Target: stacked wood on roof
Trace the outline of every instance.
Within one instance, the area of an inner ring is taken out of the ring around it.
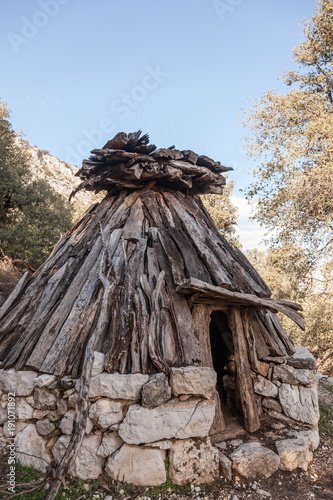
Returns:
[[[141,189],[150,181],[155,181],[156,185],[174,190],[190,191],[197,194],[212,193],[222,194],[226,179],[220,174],[233,169],[226,167],[206,156],[200,156],[189,150],[179,151],[173,146],[166,149],[156,149],[155,145],[148,144],[149,140],[148,134],[141,136],[141,131],[129,134],[119,133],[101,149],[92,150],[93,155],[87,160],[83,160],[83,166],[76,175],[83,181],[76,191],[83,189],[96,191],[105,190],[109,191],[117,187],[124,187],[134,189]]]
[[[293,352],[293,345],[283,329],[275,313],[282,311],[303,327],[303,319],[296,304],[270,299],[270,290],[243,254],[227,242],[217,229],[198,196],[202,193],[221,193],[226,180],[221,174],[229,169],[205,156],[200,156],[190,151],[180,151],[174,148],[158,149],[148,143],[148,135],[119,133],[101,149],[92,151],[92,156],[84,162],[77,175],[83,180],[79,189],[106,190],[107,194],[101,203],[93,205],[58,243],[50,256],[34,275],[24,277],[0,311],[0,359],[2,368],[35,369],[42,372],[76,377],[80,374],[86,345],[94,333],[95,339],[94,349],[105,354],[105,369],[110,372],[131,373],[169,372],[170,367],[205,363],[197,322],[192,312],[200,303],[229,311],[234,307],[247,312],[248,323],[245,331],[254,361],[269,356],[284,356]]]

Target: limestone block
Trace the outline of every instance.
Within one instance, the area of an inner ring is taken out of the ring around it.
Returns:
[[[104,398],[100,399],[91,405],[89,412],[89,416],[95,425],[105,430],[109,428],[112,424],[120,423],[123,419],[123,413],[124,403],[119,401],[114,401],[110,399]]]
[[[272,380],[278,380],[284,383],[298,385],[296,384],[310,385],[316,383],[316,376],[315,372],[308,369],[304,369],[294,368],[293,366],[285,365],[279,365],[274,367],[273,376]]]
[[[276,398],[278,395],[278,387],[270,381],[258,374],[254,383],[254,391],[258,394],[263,396]]]
[[[229,481],[233,480],[232,479],[232,463],[230,459],[223,453],[219,450],[219,459],[221,474],[224,477]]]
[[[157,486],[166,482],[166,474],[164,461],[166,456],[166,452],[160,449],[144,448],[125,444],[108,459],[105,468],[105,472],[112,478],[120,481],[124,481],[139,486]]]
[[[171,368],[170,383],[173,395],[176,396],[183,394],[203,395],[215,389],[217,377],[216,371],[209,367],[182,367],[180,368]]]
[[[278,469],[280,461],[279,456],[272,451],[255,442],[242,444],[229,456],[233,463],[233,467],[239,475],[249,480],[264,479],[269,477]]]
[[[61,431],[65,434],[70,435],[72,431],[75,411],[73,410],[68,410],[65,414],[61,420],[59,427]],[[88,417],[86,426],[85,433],[87,436],[92,431],[93,425],[92,421]]]
[[[102,441],[97,451],[97,455],[104,457],[107,457],[112,454],[122,446],[123,442],[123,441],[120,437],[117,432],[107,432],[103,434],[103,436]]]
[[[116,373],[112,374],[103,373],[91,378],[90,382],[89,397],[92,398],[100,396],[108,397],[112,399],[120,399],[136,401],[140,399],[142,386],[149,380],[149,375],[135,374],[124,375]]]
[[[299,425],[297,424],[300,423],[293,419],[288,417],[283,413],[278,412],[272,409],[266,408],[264,406],[264,411],[273,418],[285,423],[286,423],[292,426]]]
[[[296,438],[300,439],[304,439],[308,442],[310,451],[313,451],[317,449],[319,445],[320,441],[320,437],[318,431],[314,429],[309,429],[311,430],[303,431],[291,431],[287,434],[289,435]]]
[[[47,441],[39,435],[34,424],[29,424],[16,435],[16,440],[17,460],[23,465],[28,466],[32,466],[42,471],[46,471],[47,468],[51,461],[51,457],[49,452],[46,447]]]
[[[75,392],[69,395],[68,398],[68,407],[73,408],[75,409],[78,398],[78,392],[75,391]]]
[[[282,407],[279,402],[279,401],[273,398],[263,398],[262,403],[263,406],[267,408],[273,409],[273,410],[278,412],[282,412]]]
[[[8,370],[0,370],[0,389],[6,393],[13,392],[18,396],[28,396],[33,393],[34,387],[34,381],[37,376],[37,373],[33,371],[16,371],[13,369]]]
[[[299,467],[300,468],[305,471],[308,469],[308,466],[312,459],[313,455],[309,448],[309,440],[300,438],[293,439],[287,439],[275,442],[276,446],[280,459],[280,469],[284,470],[291,471]]]
[[[91,377],[94,377],[102,373],[104,369],[104,366],[105,356],[103,353],[96,351],[94,351],[94,356],[91,374]]]
[[[294,346],[296,352],[287,360],[288,365],[292,366],[296,368],[307,368],[311,370],[316,370],[316,362],[314,357],[305,347],[301,346]]]
[[[148,382],[143,386],[142,391],[142,406],[150,408],[158,406],[168,401],[171,397],[171,388],[168,382],[166,375],[162,373],[158,373],[151,376]]]
[[[3,432],[6,437],[13,437],[13,431],[16,437],[23,429],[27,427],[28,423],[24,422],[17,422],[17,420],[14,424],[14,422],[6,422],[3,427]]]
[[[206,437],[208,434],[215,415],[215,402],[211,400],[202,401],[199,399],[194,399],[188,401],[180,402],[176,400],[172,400],[158,407],[152,409],[144,408],[139,405],[132,405],[129,409],[124,420],[119,427],[119,434],[124,441],[129,444],[136,444],[147,443],[171,438],[182,439],[193,437]]]
[[[169,454],[170,466],[170,476],[173,482],[181,485],[190,483],[193,484],[200,484],[214,481],[219,478],[219,454],[217,449],[212,446],[210,440],[202,441],[191,439],[177,441],[173,444]]]
[[[43,436],[47,436],[53,432],[56,428],[56,426],[51,422],[47,419],[41,419],[43,420],[38,420],[36,423],[36,428],[39,434],[40,434]]]
[[[68,405],[66,400],[65,399],[61,399],[57,401],[57,413],[61,416],[62,416],[66,413],[68,409]]]
[[[41,419],[45,417],[47,417],[50,421],[54,422],[58,420],[60,420],[61,416],[55,411],[47,410],[36,410],[36,408],[33,412],[33,418],[36,419]]]
[[[45,410],[56,410],[59,396],[59,391],[57,390],[51,391],[46,388],[42,388],[36,387],[34,390],[34,397],[35,401],[34,405],[36,409]]]
[[[29,420],[33,418],[33,407],[27,403],[26,399],[24,397],[20,397],[15,399],[15,409],[16,419],[20,421],[24,421]]]
[[[152,443],[148,443],[143,446],[147,446],[146,447],[158,448],[162,450],[166,450],[171,449],[172,443],[172,441],[170,440],[163,440],[159,441],[156,441]]]
[[[315,387],[307,387],[300,385],[283,384],[279,387],[279,399],[285,414],[289,417],[295,420],[313,425],[317,424],[319,420],[318,395]]]
[[[97,433],[84,437],[81,447],[78,453],[71,463],[69,469],[69,473],[74,476],[85,480],[88,479],[96,479],[103,471],[103,467],[105,459],[102,457],[97,455],[97,450],[100,445],[102,437],[102,433]],[[62,435],[53,446],[52,451],[56,463],[59,464],[69,443],[70,436]]]
[[[53,384],[57,381],[57,377],[53,375],[47,374],[42,374],[36,378],[34,382],[36,386],[40,388],[44,387],[48,387]]]

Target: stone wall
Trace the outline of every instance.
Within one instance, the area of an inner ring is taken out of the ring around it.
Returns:
[[[289,453],[288,443],[296,441],[293,446],[303,447],[303,458],[292,462],[297,468],[310,461],[317,437],[288,435],[291,424],[304,424],[315,429],[319,418],[314,360],[308,352],[298,348],[295,355],[290,359],[272,358],[258,364],[258,373],[253,373],[255,390],[260,408],[271,416],[285,421],[286,433],[280,445],[276,444],[276,453],[263,447],[252,450],[254,443],[238,443],[238,447],[229,446],[229,442],[212,444],[209,437],[209,431],[215,415],[215,404],[212,393],[216,385],[216,374],[213,369],[205,367],[172,368],[169,378],[161,373],[150,376],[140,374],[124,375],[103,373],[103,354],[95,352],[94,362],[89,394],[90,401],[89,416],[82,446],[70,469],[71,475],[85,479],[95,479],[104,471],[112,478],[140,485],[159,485],[166,481],[165,458],[169,457],[171,479],[177,484],[210,482],[219,478],[221,471],[229,480],[233,471],[245,477],[253,477],[239,463],[244,456],[253,457],[255,452],[266,454],[263,460],[272,464],[271,472],[284,467],[282,457]],[[24,465],[31,465],[44,471],[51,463],[59,463],[70,440],[76,402],[78,397],[79,381],[30,371],[0,370],[0,447],[4,452],[14,437],[18,460]],[[233,360],[228,363],[229,374],[225,378],[225,386],[232,402],[234,395]]]
[[[256,372],[252,371],[254,390],[257,396],[259,409],[275,418],[291,424],[302,424],[315,428],[319,420],[319,415],[316,368],[315,359],[304,347],[296,346],[296,351],[294,355],[289,357],[267,357],[262,361],[257,362]],[[227,365],[228,374],[223,377],[224,387],[227,393],[227,400],[231,407],[236,406],[235,397],[235,365],[232,355]]]

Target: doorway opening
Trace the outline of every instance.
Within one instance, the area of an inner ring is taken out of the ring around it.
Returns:
[[[211,313],[210,334],[210,339],[213,367],[217,374],[217,384],[216,386],[220,399],[222,411],[225,418],[232,415],[239,414],[239,410],[236,399],[236,365],[234,359],[234,349],[232,332],[229,326],[228,317],[225,311],[214,311]]]

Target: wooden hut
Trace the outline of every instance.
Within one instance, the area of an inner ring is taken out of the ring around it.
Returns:
[[[191,151],[180,151],[174,148],[158,149],[149,143],[148,135],[132,134],[119,133],[101,149],[96,149],[78,172],[82,182],[77,190],[108,191],[102,202],[91,207],[60,240],[47,260],[32,276],[25,275],[0,311],[0,357],[2,369],[29,370],[60,376],[79,377],[82,366],[85,347],[94,332],[94,350],[105,354],[104,368],[108,373],[135,374],[169,373],[171,367],[192,366],[213,367],[217,373],[219,391],[216,396],[225,399],[222,381],[229,361],[234,359],[237,375],[237,394],[246,428],[253,433],[260,426],[251,373],[260,373],[260,362],[268,357],[291,356],[294,351],[293,344],[283,329],[276,314],[281,311],[304,328],[299,305],[270,298],[270,290],[244,255],[228,243],[215,226],[198,195],[206,193],[221,193],[226,180],[221,173],[231,170],[205,156],[199,156]],[[219,410],[217,428],[223,428],[223,414]]]

